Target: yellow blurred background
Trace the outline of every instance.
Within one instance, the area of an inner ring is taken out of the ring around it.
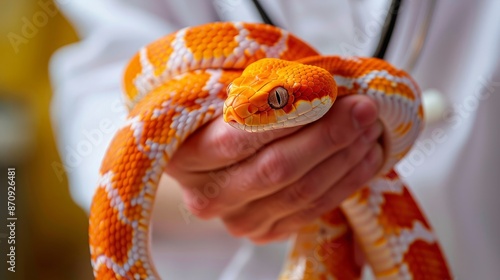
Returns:
[[[16,226],[16,273],[11,273],[4,269],[5,264],[1,265],[0,279],[88,279],[92,277],[87,244],[87,219],[85,213],[70,198],[66,177],[55,168],[60,161],[56,148],[50,121],[49,108],[52,94],[48,74],[48,64],[51,54],[60,47],[78,40],[74,31],[59,12],[48,16],[46,22],[43,17],[35,18],[42,9],[37,0],[18,0],[16,1],[3,1],[0,5],[0,93],[0,173],[5,173],[5,180],[8,167],[16,167],[16,213],[18,220]],[[38,20],[40,24],[32,30],[26,30],[27,21]],[[0,198],[5,199],[6,190],[2,190]]]

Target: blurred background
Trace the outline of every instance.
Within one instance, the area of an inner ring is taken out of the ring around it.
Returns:
[[[21,0],[17,1],[1,1],[0,8],[0,168],[3,177],[1,199],[5,198],[3,185],[5,180],[8,167],[16,167],[16,214],[18,218],[16,225],[16,273],[6,273],[5,262],[1,263],[0,279],[92,279],[87,242],[87,219],[83,210],[75,205],[70,196],[66,177],[62,170],[61,161],[58,155],[50,122],[49,107],[52,94],[48,74],[48,64],[51,54],[60,47],[78,40],[74,31],[60,13],[55,13],[45,18],[41,16],[37,19],[40,27],[30,28],[26,21],[30,21],[42,10],[37,0]],[[1,238],[2,256],[6,239]],[[5,231],[2,218],[1,234]]]

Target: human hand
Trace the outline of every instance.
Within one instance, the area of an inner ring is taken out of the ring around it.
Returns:
[[[232,128],[219,117],[198,131],[182,144],[169,163],[166,172],[181,184],[183,191],[184,200],[189,210],[197,216],[204,219],[220,217],[230,233],[236,236],[244,236],[256,243],[264,243],[285,238],[324,213],[337,207],[342,201],[374,176],[383,164],[383,152],[378,140],[382,134],[383,126],[377,119],[378,113],[375,102],[365,96],[347,96],[337,100],[330,111],[319,120],[306,126],[283,129],[259,133],[250,133]]]

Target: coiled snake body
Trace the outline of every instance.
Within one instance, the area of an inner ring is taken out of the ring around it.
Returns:
[[[370,58],[345,58],[334,56],[322,56],[301,40],[285,31],[268,25],[244,23],[212,23],[201,26],[186,28],[158,40],[143,48],[132,58],[125,72],[124,85],[131,110],[124,126],[119,129],[107,151],[100,170],[100,177],[91,208],[90,221],[90,247],[95,279],[160,279],[150,257],[150,216],[159,179],[167,163],[181,143],[199,127],[223,113],[224,119],[232,125],[252,132],[299,125],[316,120],[329,110],[336,97],[352,94],[365,94],[376,100],[385,132],[384,137],[385,163],[380,174],[367,185],[344,201],[339,208],[325,214],[318,220],[298,232],[293,248],[286,262],[280,279],[358,279],[362,271],[354,260],[354,239],[358,242],[377,279],[451,279],[445,260],[429,224],[408,191],[391,167],[407,153],[421,129],[423,114],[418,86],[406,73],[381,60]]]

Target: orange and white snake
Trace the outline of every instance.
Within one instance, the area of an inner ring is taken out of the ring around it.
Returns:
[[[280,279],[359,279],[362,270],[354,260],[354,241],[358,242],[377,279],[451,279],[447,264],[429,224],[407,189],[392,168],[408,151],[422,128],[423,112],[419,88],[408,74],[379,59],[351,57],[321,56],[310,46],[286,31],[268,25],[249,23],[211,23],[205,25],[185,28],[162,38],[141,49],[130,61],[124,76],[124,86],[131,111],[126,122],[115,135],[102,163],[98,185],[91,208],[89,229],[91,258],[96,279],[159,279],[150,255],[150,219],[159,179],[170,158],[187,137],[204,124],[222,114],[225,120],[235,127],[252,132],[306,124],[319,118],[328,111],[337,97],[353,94],[366,94],[376,101],[384,128],[383,144],[385,152],[385,163],[379,175],[333,210],[299,231],[292,250],[286,262]]]

